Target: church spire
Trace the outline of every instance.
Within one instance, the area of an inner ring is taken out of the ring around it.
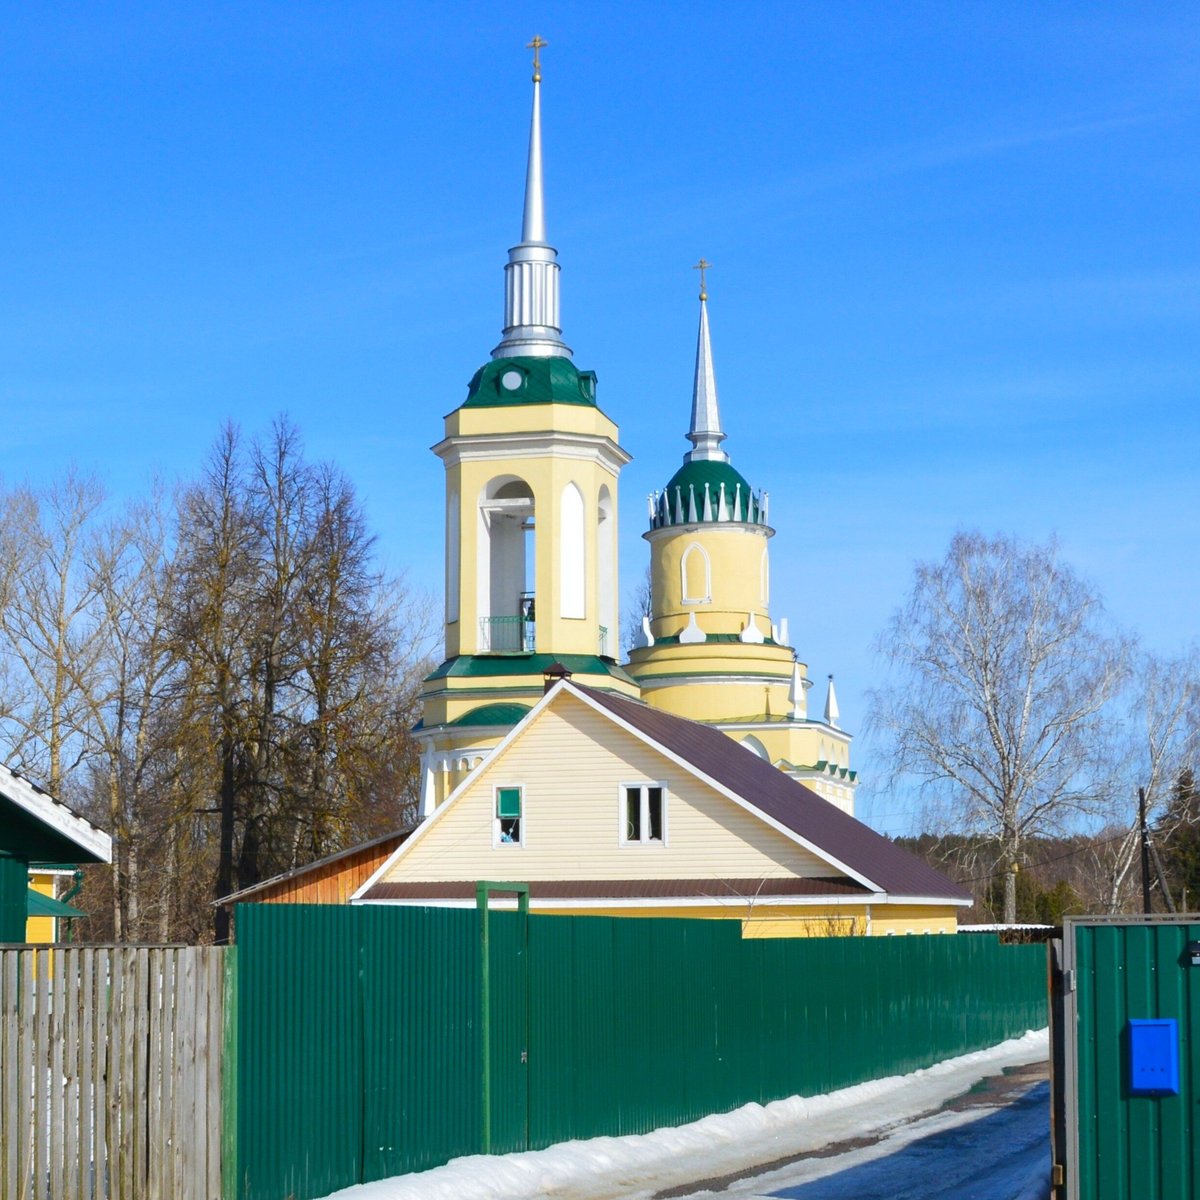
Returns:
[[[721,428],[707,314],[706,270],[712,265],[702,257],[695,267],[701,274],[699,298],[700,302],[700,314],[690,431],[687,436],[694,448],[685,455],[685,462],[702,461],[728,462],[730,456],[719,447],[726,437]]]
[[[537,357],[571,357],[571,350],[562,342],[559,309],[559,269],[556,250],[546,241],[541,134],[540,85],[541,81],[540,50],[548,44],[536,34],[527,47],[533,50],[533,94],[521,243],[510,249],[505,271],[505,309],[503,339],[492,353],[493,358],[524,356]]]

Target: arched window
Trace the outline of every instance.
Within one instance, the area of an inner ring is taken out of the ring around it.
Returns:
[[[752,751],[760,757],[769,762],[770,757],[764,745],[754,735],[749,735],[742,739],[741,744]]]
[[[479,651],[483,653],[532,650],[532,583],[534,576],[534,496],[528,484],[515,476],[500,476],[488,482],[480,496],[477,553],[477,602],[480,621]]]
[[[560,547],[560,613],[563,618],[583,619],[586,615],[586,542],[585,507],[582,492],[573,481],[565,487],[561,496],[559,541]]]
[[[711,570],[710,561],[704,548],[699,543],[692,543],[686,549],[681,559],[681,591],[683,604],[705,604],[711,602]]]
[[[768,550],[764,547],[761,558],[760,573],[761,602],[764,608],[769,607],[770,595],[770,579]]]

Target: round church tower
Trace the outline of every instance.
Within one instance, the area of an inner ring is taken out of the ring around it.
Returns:
[[[851,813],[856,777],[849,767],[849,735],[839,728],[831,682],[824,720],[808,718],[806,669],[789,643],[787,621],[771,621],[768,494],[755,490],[730,462],[720,418],[710,336],[704,271],[709,265],[702,258],[699,326],[689,440],[693,446],[665,487],[649,498],[649,529],[643,536],[651,546],[651,610],[627,666],[647,703],[671,713],[715,725]]]

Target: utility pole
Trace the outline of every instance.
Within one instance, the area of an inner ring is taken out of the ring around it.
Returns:
[[[1152,906],[1150,888],[1150,871],[1149,840],[1147,822],[1145,793],[1143,788],[1139,787],[1138,791],[1139,799],[1139,814],[1141,857],[1141,867],[1143,902],[1143,913],[1149,915],[1152,911]]]

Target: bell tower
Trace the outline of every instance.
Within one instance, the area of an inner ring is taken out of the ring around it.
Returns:
[[[807,670],[790,644],[787,619],[774,623],[771,617],[769,542],[775,532],[768,524],[768,495],[753,488],[729,461],[719,410],[707,306],[706,270],[712,265],[701,259],[700,311],[690,428],[686,436],[693,445],[664,489],[649,497],[649,530],[644,534],[651,551],[651,611],[628,665],[647,703],[675,714],[714,725],[852,814],[856,776],[849,768],[849,736],[836,725],[836,700],[833,719],[809,719]]]
[[[617,477],[630,456],[619,446],[617,426],[598,408],[596,373],[577,368],[561,333],[558,252],[547,240],[543,182],[540,51],[547,43],[535,36],[532,107],[521,240],[507,252],[502,339],[472,378],[464,402],[445,418],[444,438],[432,448],[445,465],[445,661],[424,681],[422,721],[415,732],[423,744],[422,812],[427,815],[542,694],[544,671],[557,661],[580,682],[636,696],[638,688],[618,664]]]

